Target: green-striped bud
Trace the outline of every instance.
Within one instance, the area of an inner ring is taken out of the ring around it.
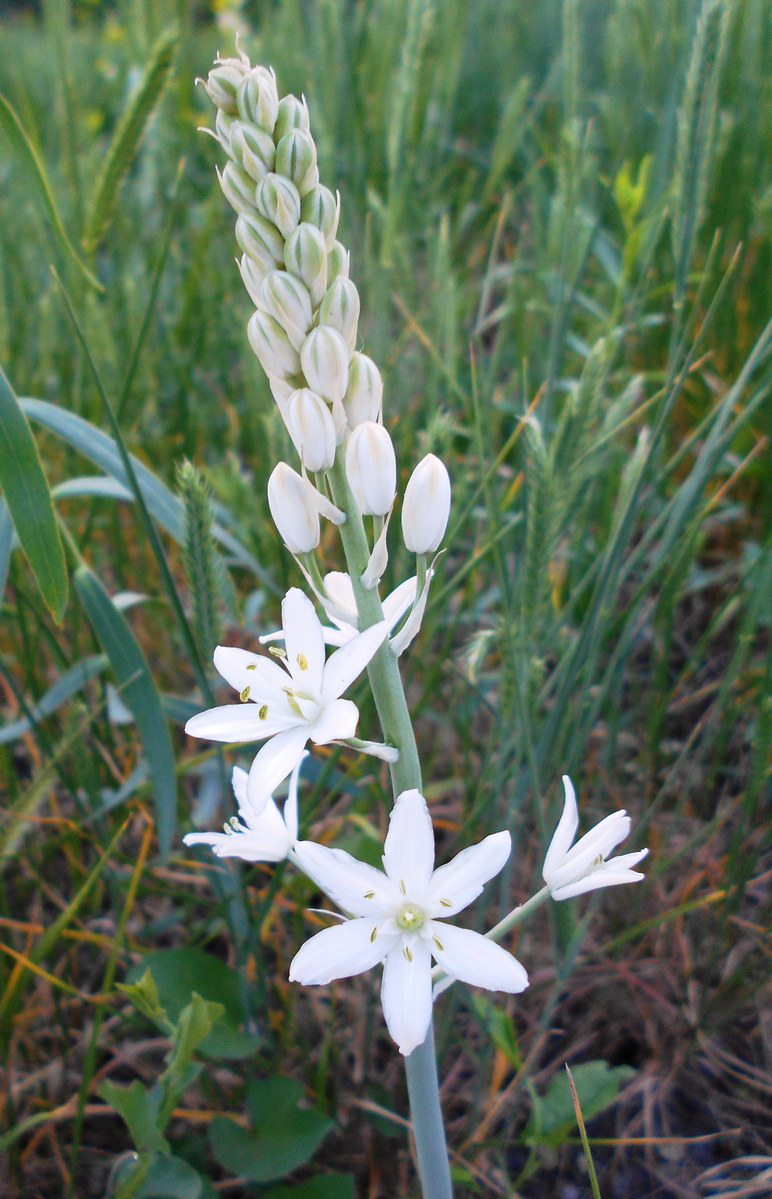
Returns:
[[[256,307],[261,309],[265,308],[262,292],[262,285],[267,273],[245,253],[237,262],[245,288]]]
[[[277,146],[275,168],[276,172],[290,178],[297,188],[302,199],[318,182],[316,147],[309,133],[300,129],[293,129],[281,139]]]
[[[262,289],[262,307],[276,320],[281,324],[294,348],[299,351],[312,324],[313,318],[310,296],[307,289],[302,282],[289,273],[279,270],[270,272],[266,277]]]
[[[236,239],[241,249],[266,273],[282,265],[284,256],[284,241],[278,229],[257,212],[241,213],[236,223]]]
[[[269,134],[273,133],[279,106],[275,77],[272,72],[261,66],[255,66],[238,86],[237,97],[237,107],[242,120],[255,124]]]
[[[217,62],[208,75],[205,88],[210,97],[219,109],[228,114],[234,115],[238,112],[237,93],[245,75],[244,67],[236,60],[230,59],[223,62]]]
[[[234,122],[234,118],[226,113],[222,109],[218,109],[215,121],[215,136],[230,157],[233,158],[234,156],[231,146],[231,132]]]
[[[284,262],[287,270],[301,280],[308,289],[314,310],[320,304],[327,289],[327,255],[323,236],[315,226],[301,222],[289,237],[284,248]]]
[[[291,93],[282,98],[279,104],[278,114],[273,133],[274,140],[277,145],[290,131],[297,128],[306,132],[310,132],[310,124],[308,110],[305,99],[299,100]]]
[[[327,405],[321,397],[309,389],[304,388],[294,392],[290,397],[286,407],[285,421],[292,440],[304,466],[309,471],[316,472],[330,469],[334,463],[336,448],[336,432],[332,416]]]
[[[275,157],[275,148],[270,135],[257,126],[234,120],[230,129],[230,146],[232,155],[256,183],[260,183],[273,168]]]
[[[328,288],[338,277],[348,278],[350,257],[349,253],[342,244],[336,240],[333,245],[328,254],[328,273],[327,278]]]
[[[338,225],[340,209],[340,198],[338,193],[337,199],[327,187],[318,184],[306,194],[302,201],[301,214],[301,219],[318,227],[324,237],[328,254],[334,243]]]
[[[262,311],[256,311],[248,323],[247,331],[250,343],[261,364],[268,375],[284,379],[298,374],[300,370],[300,359],[298,353],[291,344],[284,329],[273,317]]]
[[[228,201],[237,213],[241,214],[254,211],[255,201],[255,182],[240,165],[231,161],[226,164],[221,174],[218,171],[218,176],[223,193]]]
[[[281,174],[269,173],[257,187],[256,200],[258,211],[278,228],[283,237],[287,238],[297,226],[300,220],[301,204],[299,193],[293,183]]]
[[[348,377],[348,352],[344,341],[338,332],[330,327],[321,326],[311,330],[302,346],[300,353],[303,372],[310,388],[330,404],[339,405],[346,392]]]
[[[328,289],[319,310],[318,324],[335,328],[341,335],[346,344],[349,355],[353,354],[356,343],[360,304],[357,288],[349,279],[339,276]]]
[[[383,383],[379,370],[374,361],[366,355],[359,352],[354,352],[349,365],[348,384],[343,403],[349,428],[353,429],[366,421],[378,422],[382,409]]]

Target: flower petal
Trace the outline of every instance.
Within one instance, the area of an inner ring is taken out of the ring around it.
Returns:
[[[220,675],[241,695],[248,686],[251,697],[262,702],[274,702],[284,700],[284,690],[288,682],[286,671],[270,658],[235,647],[218,646],[214,653],[214,664]]]
[[[291,774],[288,791],[283,813],[283,820],[292,846],[298,837],[298,791],[299,775],[302,763],[308,756],[308,752],[304,750],[300,759]]]
[[[357,631],[357,610],[353,587],[348,572],[328,572],[324,577],[324,583],[327,594],[335,607],[341,611],[329,613],[335,623],[341,625],[342,612],[348,613],[348,625]]]
[[[276,787],[289,776],[300,760],[308,738],[308,728],[304,725],[296,727],[279,733],[264,745],[255,757],[249,773],[247,787],[247,799],[254,816],[259,816]]]
[[[389,1033],[397,1044],[401,1053],[406,1056],[426,1040],[432,1013],[431,955],[422,938],[416,938],[409,948],[412,961],[408,958],[405,945],[398,941],[388,955],[384,968],[381,992],[382,1005]]]
[[[324,985],[336,979],[357,975],[375,966],[388,952],[396,938],[372,937],[373,931],[377,929],[377,920],[363,918],[348,921],[323,930],[314,936],[302,946],[290,964],[289,977],[290,981],[308,985]]]
[[[577,830],[579,821],[575,790],[569,776],[565,774],[562,778],[564,788],[565,798],[563,812],[546,854],[543,870],[543,875],[546,881],[548,876],[554,872],[561,863],[570,848]]]
[[[584,877],[596,863],[600,865],[614,848],[629,835],[631,822],[625,811],[621,810],[609,815],[582,837],[545,880],[553,888],[564,886],[574,880]]]
[[[385,621],[381,621],[359,634],[341,648],[335,651],[327,661],[324,668],[322,688],[323,699],[327,701],[337,699],[365,668],[375,654],[387,635],[388,629]]]
[[[431,928],[432,939],[428,944],[434,957],[442,969],[449,975],[474,986],[511,993],[519,993],[528,986],[527,972],[519,961],[498,944],[474,931],[432,921]]]
[[[384,599],[382,605],[384,618],[390,631],[413,603],[415,599],[417,584],[417,577],[413,576],[402,583]]]
[[[370,865],[359,861],[343,850],[329,847],[308,841],[299,841],[295,847],[296,856],[301,869],[345,912],[358,917],[372,917],[379,920],[399,906],[399,895],[383,873]]]
[[[267,829],[242,833],[225,834],[213,832],[188,834],[183,838],[185,845],[208,843],[217,857],[236,857],[246,861],[277,862],[285,858],[290,847],[283,822],[281,822],[281,833],[274,835]]]
[[[359,714],[357,707],[352,701],[339,699],[327,704],[323,709],[315,722],[309,726],[309,734],[315,744],[322,745],[335,740],[344,740],[355,735]]]
[[[232,786],[237,803],[240,808],[246,804],[248,772],[238,766],[234,766],[232,773]]]
[[[584,877],[552,890],[552,900],[561,901],[598,889],[642,881],[646,876],[629,868],[647,855],[648,850],[643,850],[636,853],[621,855],[604,864]]]
[[[384,845],[383,862],[386,873],[395,885],[400,886],[403,894],[421,904],[432,874],[434,863],[435,847],[433,827],[426,800],[416,788],[400,793],[390,815],[389,827]]]
[[[423,900],[431,916],[442,918],[453,915],[466,907],[482,892],[484,884],[501,871],[511,852],[511,838],[508,830],[487,836],[479,843],[463,850],[449,863],[435,871]]]
[[[298,718],[291,711],[285,701],[285,711],[271,711],[270,705],[265,719],[260,719],[261,708],[252,703],[219,706],[199,713],[187,721],[184,731],[192,736],[229,743],[242,743],[258,741],[298,724]]]
[[[282,620],[288,668],[296,682],[305,689],[317,695],[321,691],[325,657],[324,639],[321,624],[312,601],[298,588],[290,588],[282,602]]]

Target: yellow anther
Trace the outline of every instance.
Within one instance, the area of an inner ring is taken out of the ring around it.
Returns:
[[[413,962],[413,957],[409,948],[406,944],[403,948],[403,952],[406,958],[409,962]]]
[[[443,952],[444,948],[442,944],[436,936],[433,939],[438,948]]]
[[[268,713],[268,704],[263,704],[259,709],[258,713],[260,720],[266,720]]]
[[[375,894],[375,892],[371,890],[364,894],[364,898],[369,899],[370,899],[374,898]]]
[[[297,661],[302,671],[307,670],[308,666],[307,657],[302,653],[297,654]]]
[[[273,655],[282,659],[286,659],[286,651],[282,647],[276,646],[269,646],[269,652]]]
[[[444,898],[440,898],[440,905],[448,907],[452,906],[451,901],[448,900]]]
[[[249,663],[251,664],[247,664],[246,669],[252,671],[256,670],[257,668],[257,664],[255,663]]]
[[[406,896],[406,886],[404,880],[400,879],[400,889],[404,896],[405,894]]]
[[[378,932],[377,926],[374,926],[370,938],[371,942],[374,942],[377,936],[377,930]]]
[[[241,702],[245,702],[248,700],[251,688],[248,684],[240,693],[240,698]]]

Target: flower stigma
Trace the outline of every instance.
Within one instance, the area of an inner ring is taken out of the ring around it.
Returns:
[[[407,903],[402,908],[396,917],[396,922],[399,928],[410,933],[419,930],[424,924],[426,917],[422,909],[413,903]]]

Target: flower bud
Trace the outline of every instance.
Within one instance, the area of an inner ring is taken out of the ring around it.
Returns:
[[[244,68],[235,59],[216,64],[209,72],[205,88],[211,99],[220,110],[230,115],[234,115],[238,112],[237,98],[237,91],[244,78]]]
[[[405,491],[402,513],[402,528],[404,541],[407,549],[417,554],[431,553],[438,549],[447,528],[451,501],[451,484],[448,472],[441,460],[432,453],[421,460],[412,473]]]
[[[258,310],[250,319],[247,330],[250,343],[267,374],[281,378],[297,375],[300,370],[300,359],[282,326],[271,315]]]
[[[272,72],[261,66],[255,66],[238,86],[237,97],[237,107],[242,120],[255,124],[269,134],[273,133],[279,106],[275,77]]]
[[[244,253],[250,258],[266,273],[282,265],[284,257],[284,241],[276,227],[256,212],[241,213],[237,221],[235,230],[237,242]]]
[[[301,129],[293,129],[283,137],[277,145],[275,171],[290,178],[297,188],[302,198],[314,187],[318,179],[316,172],[316,149],[315,144],[309,133]]]
[[[288,272],[301,279],[308,289],[311,296],[312,305],[315,309],[320,303],[327,289],[327,256],[323,236],[315,226],[301,222],[290,235],[284,248],[284,263]]]
[[[327,283],[328,287],[339,277],[349,278],[349,265],[350,257],[349,253],[342,244],[336,240],[328,254],[328,262]]]
[[[229,132],[231,153],[234,158],[257,184],[272,170],[275,157],[275,149],[270,135],[256,126],[233,120]]]
[[[366,421],[355,428],[350,437],[346,449],[346,470],[349,483],[360,511],[364,515],[385,516],[391,509],[396,493],[396,459],[391,439],[385,427],[372,421]]]
[[[226,164],[221,174],[218,173],[220,184],[225,197],[237,213],[254,212],[255,200],[255,182],[240,165],[231,161]]]
[[[309,293],[301,281],[284,271],[272,271],[266,276],[262,290],[262,307],[282,326],[295,350],[299,352],[312,324],[313,317]]]
[[[346,344],[350,356],[353,352],[356,342],[360,303],[357,287],[349,279],[339,276],[328,289],[319,310],[319,325],[331,327],[339,331]]]
[[[348,351],[340,333],[329,327],[322,326],[311,330],[301,348],[300,354],[302,369],[309,387],[330,404],[340,404],[346,392],[348,377]]]
[[[348,384],[343,401],[349,428],[353,429],[366,421],[378,421],[382,408],[383,384],[379,370],[373,360],[366,355],[359,352],[354,352],[349,365]]]
[[[323,235],[328,253],[332,249],[337,231],[340,209],[340,196],[335,197],[330,190],[322,185],[317,185],[306,194],[302,202],[301,213],[301,220],[316,226]]]
[[[270,476],[267,487],[268,502],[272,517],[280,534],[288,549],[294,554],[309,553],[319,544],[320,536],[319,514],[309,495],[309,486],[305,479],[284,462],[279,462]]]
[[[315,472],[329,469],[333,465],[336,449],[336,438],[333,418],[327,405],[321,397],[311,390],[305,388],[296,391],[290,396],[286,409],[285,420],[291,437],[303,464],[307,470]]]
[[[299,100],[291,93],[282,98],[279,104],[278,114],[273,133],[274,140],[277,145],[290,131],[297,128],[306,132],[310,132],[310,124],[308,110],[305,99]]]
[[[293,183],[284,176],[274,173],[269,173],[258,186],[256,192],[256,202],[258,211],[278,228],[285,239],[297,226],[300,220],[301,204],[299,193]]]
[[[257,308],[264,309],[265,305],[262,294],[262,286],[266,273],[256,262],[244,253],[241,258],[237,261],[243,282],[250,297]]]
[[[234,122],[234,118],[225,113],[222,109],[218,109],[215,121],[215,136],[230,157],[234,157],[231,147],[231,132]]]

